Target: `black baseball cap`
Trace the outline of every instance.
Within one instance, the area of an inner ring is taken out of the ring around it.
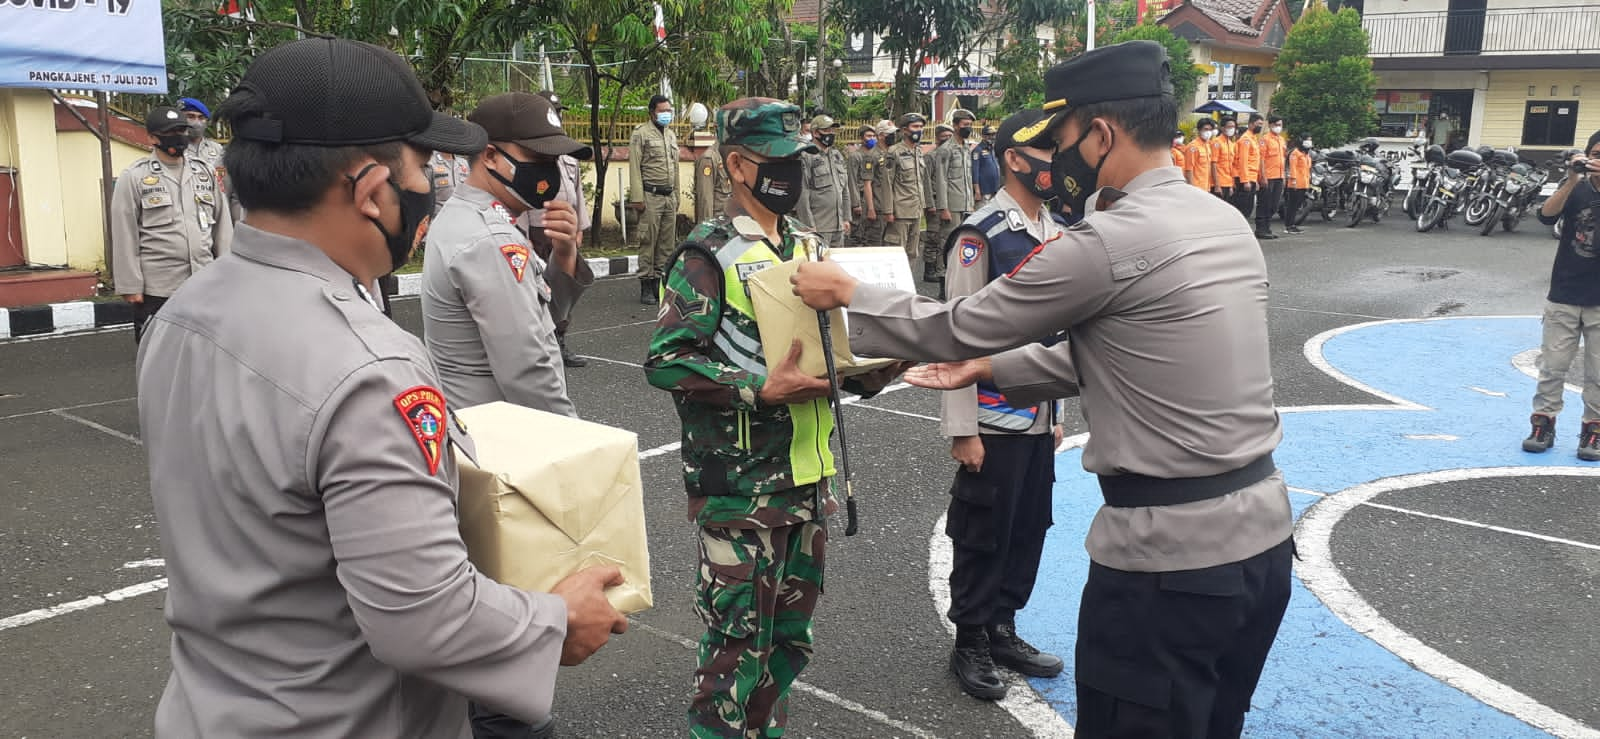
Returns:
[[[483,99],[475,110],[467,116],[469,121],[482,127],[490,141],[511,142],[547,156],[569,155],[586,161],[592,157],[592,148],[566,136],[558,113],[550,100],[540,95],[521,92],[513,92],[496,95]]]
[[[162,106],[151,109],[147,114],[145,121],[145,126],[148,133],[155,134],[178,128],[184,128],[188,126],[187,118],[173,107]]]
[[[393,52],[371,44],[343,39],[316,38],[289,42],[257,56],[218,113],[229,121],[235,138],[269,143],[335,147],[368,145],[404,141],[426,149],[465,155],[481,152],[488,140],[482,128],[433,110],[423,88],[410,64]]]
[[[1154,41],[1138,40],[1102,47],[1086,52],[1054,66],[1045,73],[1046,99],[1042,109],[1052,114],[1051,124],[1042,128],[1040,136],[1048,135],[1065,114],[1074,108],[1095,103],[1173,94],[1168,54],[1162,45]],[[1024,142],[1038,146],[1041,142]]]
[[[1004,119],[998,128],[994,145],[996,158],[1002,158],[1005,151],[1018,146],[1029,146],[1031,141],[1040,137],[1041,133],[1049,128],[1053,115],[1043,110],[1032,109],[1020,111]],[[1054,149],[1052,144],[1043,148]]]
[[[567,106],[562,103],[559,96],[554,91],[548,90],[542,90],[536,93],[538,96],[544,98],[549,101],[554,108],[558,113],[566,111]]]

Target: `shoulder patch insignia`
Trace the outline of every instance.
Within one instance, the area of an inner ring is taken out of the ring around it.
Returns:
[[[160,181],[158,177],[154,175],[149,175],[142,179],[142,184],[150,186],[157,185]]]
[[[703,168],[703,176],[711,177],[713,173],[712,167],[709,164]]]
[[[501,246],[500,250],[507,261],[517,282],[522,282],[529,259],[529,250],[526,246],[519,244],[506,244]]]
[[[507,223],[513,223],[514,219],[507,208],[498,201],[494,201],[491,206],[491,208],[495,213],[504,218]]]
[[[870,171],[873,167],[873,163],[869,161],[864,164],[865,169]]]
[[[1026,230],[1026,225],[1020,213],[1014,209],[1009,209],[1005,212],[1008,225],[1011,230],[1018,231]]]
[[[417,386],[401,393],[395,397],[394,404],[418,443],[431,475],[437,473],[442,457],[447,432],[445,424],[446,410],[445,400],[438,390],[429,386]]]
[[[964,236],[959,240],[957,246],[959,251],[961,267],[970,267],[977,261],[985,245],[982,239],[975,236]]]

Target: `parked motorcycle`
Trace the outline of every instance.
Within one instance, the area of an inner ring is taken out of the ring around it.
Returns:
[[[1416,219],[1419,215],[1445,165],[1445,153],[1443,147],[1439,145],[1428,146],[1421,154],[1421,161],[1412,164],[1412,183],[1403,202],[1403,210],[1408,218]]]
[[[1280,215],[1285,225],[1301,226],[1314,208],[1320,209],[1323,197],[1323,184],[1328,175],[1328,167],[1320,151],[1313,151],[1310,155],[1313,161],[1306,193],[1306,197],[1302,199],[1297,210],[1290,213],[1287,197],[1281,207]],[[1323,220],[1330,220],[1331,216],[1325,214]]]
[[[1416,218],[1416,229],[1420,232],[1427,232],[1448,222],[1456,213],[1463,201],[1463,195],[1469,193],[1473,182],[1484,167],[1482,157],[1474,151],[1463,149],[1447,153],[1443,165],[1438,171]]]
[[[1492,150],[1485,158],[1485,172],[1472,197],[1468,200],[1464,214],[1467,225],[1480,228],[1481,235],[1488,235],[1499,223],[1500,217],[1510,208],[1510,198],[1506,187],[1515,175],[1513,169],[1521,163],[1518,155],[1510,149]]]
[[[1492,213],[1483,226],[1481,234],[1487,236],[1497,222],[1505,232],[1513,232],[1521,221],[1539,200],[1540,193],[1549,176],[1549,163],[1544,168],[1520,162],[1511,167],[1501,187],[1504,197],[1503,202],[1497,203],[1498,213]]]
[[[1323,221],[1330,221],[1346,211],[1357,176],[1358,156],[1356,152],[1345,150],[1334,150],[1321,153],[1322,179],[1318,204]],[[1318,165],[1314,165],[1313,180],[1317,179],[1316,170]]]
[[[1355,177],[1346,182],[1346,200],[1349,204],[1348,227],[1352,228],[1358,225],[1364,217],[1370,216],[1375,223],[1388,212],[1394,179],[1392,169],[1386,160],[1375,155],[1380,142],[1369,137],[1360,146],[1360,153],[1356,155]]]

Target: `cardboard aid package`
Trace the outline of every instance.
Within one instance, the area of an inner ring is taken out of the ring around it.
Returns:
[[[805,256],[799,254],[793,259],[756,272],[749,278],[748,284],[760,334],[764,358],[768,367],[774,367],[782,362],[797,338],[803,347],[798,363],[799,370],[811,376],[822,378],[827,376],[817,312],[809,308],[794,294],[790,279]],[[914,283],[904,250],[897,247],[854,247],[827,251],[827,258],[864,283],[881,284],[909,292],[914,292]],[[848,340],[848,312],[837,309],[829,312],[831,339],[839,376],[851,376],[872,371],[894,363],[894,359],[858,357],[850,351]]]
[[[475,460],[455,449],[460,471],[460,527],[472,564],[494,580],[529,591],[548,592],[566,576],[592,565],[616,565],[626,582],[605,592],[611,604],[625,614],[649,609],[653,601],[635,433],[504,402],[495,402],[456,411],[475,447]]]

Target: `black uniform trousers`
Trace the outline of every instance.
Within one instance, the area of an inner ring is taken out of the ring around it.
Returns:
[[[168,298],[149,295],[144,295],[142,302],[132,304],[134,337],[137,346],[142,339],[145,327],[149,319],[157,314],[163,305],[167,302]]]
[[[979,473],[957,467],[945,528],[954,548],[950,578],[951,602],[948,617],[954,624],[976,626],[1009,623],[1028,602],[1036,580],[1046,532],[1052,524],[1052,491],[1054,479],[1054,439],[1052,434],[988,434],[980,436],[986,453]]]
[[[1285,216],[1285,227],[1296,225],[1291,221],[1298,213],[1308,196],[1308,190],[1304,188],[1291,188],[1286,191]]]
[[[1247,221],[1252,218],[1252,212],[1256,203],[1257,193],[1248,188],[1243,181],[1236,180],[1230,203],[1244,215]]]
[[[1284,191],[1284,178],[1268,179],[1266,186],[1260,189],[1257,195],[1255,211],[1255,228],[1257,233],[1265,233],[1270,231],[1271,218],[1278,212]]]
[[[1119,571],[1092,562],[1080,607],[1075,666],[1079,716],[1075,728],[1078,739],[1142,738],[1221,739],[1240,737],[1246,711],[1288,603],[1293,542],[1290,538],[1263,553],[1239,562],[1195,570],[1155,573]]]

